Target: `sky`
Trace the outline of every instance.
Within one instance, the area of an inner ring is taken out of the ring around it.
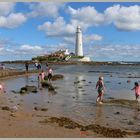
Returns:
[[[40,55],[48,54],[61,49],[67,49],[71,52],[75,52],[75,36],[76,28],[79,24],[82,30],[83,36],[83,45],[84,55],[90,57],[94,61],[140,61],[140,3],[130,2],[75,2],[12,2],[0,2],[0,61],[13,60],[29,60],[33,57]]]

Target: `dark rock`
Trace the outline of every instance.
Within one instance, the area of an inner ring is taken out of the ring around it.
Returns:
[[[92,83],[90,80],[88,83]]]
[[[90,86],[88,85],[83,85],[86,86]]]
[[[64,77],[64,76],[60,74],[55,74],[57,75],[53,75],[52,78],[53,81],[57,80],[65,78]]]
[[[87,81],[84,79],[80,81],[85,81],[83,82]]]
[[[134,125],[134,122],[130,120],[129,119],[128,125]]]
[[[87,128],[83,127],[79,130],[82,131],[86,131],[86,129]]]
[[[85,90],[80,90],[83,92],[85,92]]]
[[[41,109],[38,107],[34,107],[34,111],[35,110],[37,111]]]
[[[72,125],[66,125],[63,127],[70,129],[75,129],[76,127]]]
[[[12,90],[10,91],[16,94],[20,92],[14,91],[16,90]]]
[[[48,90],[50,91],[54,91],[56,89],[51,85],[49,85]]]
[[[11,100],[10,103],[11,103],[15,102]]]
[[[47,111],[49,109],[45,108],[41,108],[41,111]]]
[[[54,91],[55,89],[52,85],[52,84],[46,81],[45,81],[41,83],[43,88],[48,88],[49,91]]]
[[[37,87],[35,86],[27,86],[29,85],[26,86],[21,88],[20,91],[21,94],[32,92],[32,93],[36,93],[37,91]]]
[[[76,84],[80,83],[80,81],[76,81],[76,82],[73,83]]]
[[[138,108],[137,111],[140,111],[140,108]]]
[[[108,97],[108,99],[116,99],[113,97]]]
[[[114,113],[118,115],[121,113],[119,112]]]
[[[7,106],[5,106],[0,109],[10,111],[11,109]]]
[[[121,82],[118,82],[118,84],[121,84]]]
[[[84,88],[82,87],[77,87],[80,88]]]
[[[47,111],[48,109],[47,108],[35,107],[34,106],[34,110],[39,111]]]

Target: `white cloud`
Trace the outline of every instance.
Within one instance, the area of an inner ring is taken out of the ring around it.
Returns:
[[[15,4],[14,2],[0,2],[0,16],[5,16],[12,12],[13,12]]]
[[[71,35],[75,33],[75,29],[74,26],[70,25],[72,24],[67,24],[64,19],[63,17],[58,17],[55,21],[51,23],[52,22],[46,22],[42,25],[38,26],[38,29],[44,31],[45,31],[46,35],[49,36],[60,36]]]
[[[93,35],[85,35],[83,38],[85,42],[99,41],[100,41],[104,38],[102,36],[95,34],[91,34]]]
[[[89,6],[87,7],[78,8],[77,10],[72,8],[73,7],[68,7],[68,11],[72,18],[73,23],[74,22],[79,22],[77,23],[81,24],[79,23],[84,24],[83,27],[83,29],[85,25],[85,27],[96,26],[103,24],[104,22],[104,16],[103,14],[98,12],[94,7]]]
[[[30,7],[31,11],[28,15],[28,16],[33,17],[41,16],[42,17],[53,17],[53,18],[58,16],[59,15],[59,11],[60,7],[62,7],[63,4],[59,3],[55,2],[57,3],[51,2],[42,2],[38,3],[34,3],[30,4]]]
[[[26,45],[27,44],[23,45],[20,47],[20,50],[27,52],[30,52],[28,51],[35,53],[33,52],[38,53],[38,51],[43,51],[43,48],[40,46],[38,46],[34,45],[36,46]]]
[[[108,23],[112,23],[116,26],[115,27],[119,29],[119,30],[132,31],[140,30],[140,6],[137,5],[126,7],[118,5],[114,5],[114,6],[108,8],[104,11],[105,15],[106,22]]]
[[[139,51],[140,53],[140,46],[138,45],[99,45],[101,46],[96,46],[90,47],[90,48],[87,52],[91,57],[92,55],[94,60],[98,60],[105,61],[103,60],[112,61],[110,60],[119,61],[127,61],[131,60],[138,61],[140,58]]]
[[[13,13],[7,16],[8,17],[0,16],[0,27],[9,28],[13,28],[17,27],[25,22],[27,19],[22,13]]]

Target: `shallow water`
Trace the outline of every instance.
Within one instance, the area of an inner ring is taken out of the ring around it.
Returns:
[[[104,93],[104,98],[107,99],[111,97],[118,99],[124,99],[135,100],[134,91],[130,91],[135,81],[140,81],[140,78],[127,78],[129,75],[139,77],[140,66],[98,66],[78,65],[74,65],[64,66],[61,65],[57,66],[52,66],[54,70],[54,74],[64,74],[64,79],[51,82],[56,88],[56,94],[53,92],[49,92],[47,89],[39,90],[39,88],[37,94],[33,93],[22,95],[13,93],[11,90],[19,91],[22,86],[29,85],[33,85],[38,86],[37,75],[36,73],[31,76],[27,76],[6,80],[5,81],[6,88],[7,92],[5,95],[10,105],[13,106],[17,105],[20,109],[24,109],[27,111],[33,111],[35,106],[44,107],[48,108],[48,112],[40,112],[44,114],[51,116],[65,116],[73,119],[80,123],[87,124],[95,123],[104,125],[108,126],[125,128],[134,130],[135,129],[140,130],[140,112],[134,109],[126,108],[121,106],[103,105],[96,105],[97,92],[95,88],[96,83],[98,79],[99,75],[103,75],[106,88],[105,95]],[[133,125],[128,124],[129,121],[133,121]],[[80,83],[74,84],[75,81],[80,81]],[[121,113],[118,115],[114,114],[117,112]],[[131,80],[128,84],[127,80]]]

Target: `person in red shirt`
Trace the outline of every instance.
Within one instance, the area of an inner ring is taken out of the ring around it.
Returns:
[[[135,95],[137,101],[140,95],[140,86],[138,82],[135,82],[134,84],[134,88],[130,89],[133,90],[135,90]]]
[[[96,89],[98,88],[97,92],[98,90],[98,95],[96,101],[97,103],[102,104],[103,96],[104,91],[105,87],[104,85],[103,78],[104,77],[100,76],[98,82],[97,80]]]

